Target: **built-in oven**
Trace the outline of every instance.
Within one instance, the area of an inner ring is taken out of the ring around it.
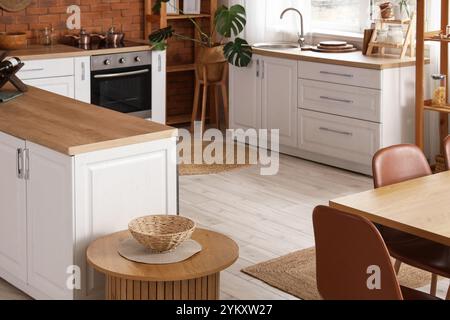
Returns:
[[[151,94],[151,51],[138,51],[140,52],[123,53],[94,56],[91,59],[91,103],[103,107],[120,112],[144,118],[151,118],[151,103],[152,99]]]

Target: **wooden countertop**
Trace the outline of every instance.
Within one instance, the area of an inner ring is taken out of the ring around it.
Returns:
[[[402,67],[413,66],[415,65],[415,58],[406,57],[402,60],[395,56],[386,56],[382,57],[372,56],[364,56],[361,51],[346,53],[324,53],[309,51],[302,51],[299,49],[273,50],[253,48],[254,54],[265,56],[313,62],[338,65],[379,70]]]
[[[0,131],[5,133],[46,147],[70,156],[100,150],[172,137],[178,132],[175,128],[120,113],[78,101],[32,87],[29,87],[29,91],[20,97],[4,103],[0,103]],[[12,87],[5,86],[3,90],[8,90]]]
[[[8,55],[18,57],[22,60],[31,60],[48,59],[63,58],[98,55],[129,52],[151,50],[150,44],[146,44],[141,40],[134,40],[130,41],[137,45],[128,47],[122,48],[117,48],[93,50],[85,50],[67,45],[61,44],[57,44],[52,46],[34,45],[30,45],[27,49],[13,50],[8,52]]]

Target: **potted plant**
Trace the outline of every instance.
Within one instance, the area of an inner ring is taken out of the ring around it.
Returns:
[[[149,36],[149,40],[154,49],[159,50],[164,50],[167,46],[166,40],[172,37],[195,42],[199,47],[198,54],[196,58],[197,70],[201,78],[203,74],[203,70],[207,69],[207,75],[208,81],[216,81],[221,78],[224,69],[224,65],[227,61],[233,65],[240,67],[245,67],[251,62],[252,54],[252,49],[248,42],[238,36],[244,29],[246,25],[246,12],[244,7],[240,5],[235,5],[229,7],[223,5],[218,8],[214,15],[213,23],[214,27],[211,33],[204,32],[201,27],[194,19],[190,19],[199,35],[197,39],[177,33],[171,26],[154,31]],[[162,2],[166,3],[170,0],[157,0],[152,9],[155,14],[159,14]],[[214,42],[217,33],[222,37],[221,42]],[[180,10],[180,14],[184,13]],[[231,40],[232,36],[235,40]]]
[[[394,13],[395,19],[400,20],[404,20],[409,19],[411,15],[410,10],[409,4],[409,0],[399,0],[397,5],[394,8]]]

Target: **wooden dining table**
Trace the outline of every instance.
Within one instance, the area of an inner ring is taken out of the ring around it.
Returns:
[[[329,202],[330,207],[349,213],[365,217],[375,223],[402,231],[445,245],[450,247],[450,171],[413,180],[336,199]]]

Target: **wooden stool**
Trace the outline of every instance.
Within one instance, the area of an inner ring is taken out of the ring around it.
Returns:
[[[218,97],[220,87],[221,89],[224,109],[225,123],[225,127],[228,128],[228,115],[229,111],[228,102],[227,82],[228,72],[228,62],[222,62],[219,64],[224,64],[222,78],[217,81],[209,82],[207,76],[208,74],[207,65],[204,65],[201,71],[203,76],[201,78],[197,67],[195,71],[196,75],[196,79],[194,101],[191,125],[191,130],[194,130],[194,123],[197,119],[201,87],[203,85],[201,117],[201,131],[203,132],[205,128],[206,112],[208,89],[211,87],[215,99],[211,98],[214,105],[216,117],[215,116],[216,127],[220,129],[219,99]]]

